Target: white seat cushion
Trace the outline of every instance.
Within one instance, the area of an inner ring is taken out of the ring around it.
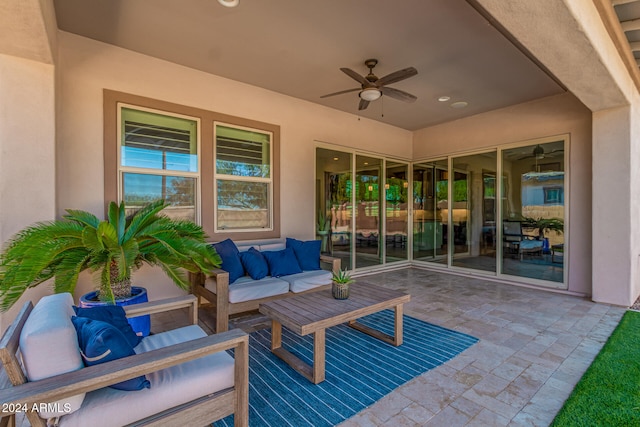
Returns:
[[[43,297],[33,309],[28,318],[21,332],[19,346],[27,376],[30,381],[35,381],[61,374],[78,370],[84,367],[78,344],[76,331],[71,320],[75,314],[72,307],[74,303],[71,293],[61,293]],[[77,410],[82,404],[85,394],[83,393],[72,397],[58,401],[48,406],[48,408],[61,408],[61,411],[39,411],[40,416],[44,418],[59,416]]]
[[[304,272],[291,275],[282,276],[278,278],[287,282],[288,282],[290,291],[296,293],[305,291],[320,286],[330,284],[332,279],[332,273],[324,270],[314,270],[312,271],[304,271]]]
[[[254,280],[248,276],[244,276],[229,286],[229,302],[234,303],[252,300],[287,293],[289,290],[289,283],[278,278],[274,278],[269,276],[259,280]],[[215,293],[215,282],[212,278],[205,279],[205,287]]]
[[[95,427],[122,426],[195,399],[234,386],[234,359],[225,352],[219,352],[146,375],[151,383],[151,388],[137,391],[123,391],[107,387],[88,393],[80,410],[70,415],[60,418],[60,426],[90,426]],[[206,336],[205,332],[198,325],[193,325],[146,337],[135,349],[137,354]]]

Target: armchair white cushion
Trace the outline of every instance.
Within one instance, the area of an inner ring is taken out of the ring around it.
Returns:
[[[24,326],[20,335],[20,349],[25,370],[29,381],[36,381],[57,375],[82,369],[84,365],[81,357],[77,339],[76,331],[70,318],[75,314],[72,308],[73,304],[73,299],[70,293],[62,293],[43,297],[33,309]],[[84,393],[58,401],[58,405],[50,405],[50,407],[64,408],[65,412],[40,412],[41,416],[45,418],[60,416],[78,410],[81,406],[85,397]]]

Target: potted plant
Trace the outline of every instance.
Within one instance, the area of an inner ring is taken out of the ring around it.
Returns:
[[[330,216],[325,215],[325,214],[322,210],[318,210],[317,217],[317,222],[316,233],[320,236],[322,241],[321,246],[321,252],[328,252],[328,237],[330,230]]]
[[[554,218],[544,218],[540,217],[536,218],[530,217],[523,217],[522,226],[539,230],[537,240],[543,241],[543,253],[550,253],[549,243],[549,239],[545,237],[545,231],[554,231],[559,234],[564,233],[564,223],[562,219],[553,217]]]
[[[348,299],[349,295],[350,285],[355,281],[351,277],[350,273],[346,270],[339,270],[333,273],[332,278],[332,294],[333,298],[340,300]]]
[[[53,290],[57,293],[74,291],[80,272],[88,270],[96,274],[99,288],[95,295],[101,302],[112,303],[132,296],[131,273],[144,264],[159,266],[179,288],[189,290],[190,284],[183,269],[192,272],[208,272],[221,265],[221,259],[212,247],[205,242],[205,234],[201,227],[189,221],[172,219],[159,213],[168,205],[163,199],[144,206],[126,218],[124,201],[119,206],[114,202],[110,203],[106,220],[101,220],[89,212],[69,209],[62,220],[38,223],[28,227],[16,234],[8,243],[0,256],[0,310],[7,311],[27,289],[54,278]]]
[[[564,230],[564,223],[562,219],[558,218],[543,218],[523,217],[522,225],[525,227],[533,228],[538,230],[538,240],[544,240],[546,231],[554,231],[560,234],[562,234]]]

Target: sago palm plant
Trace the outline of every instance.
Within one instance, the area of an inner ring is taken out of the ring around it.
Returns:
[[[107,219],[102,221],[89,212],[78,210],[68,210],[62,220],[37,223],[17,233],[8,243],[0,257],[0,309],[6,310],[12,306],[28,288],[36,286],[52,278],[55,292],[73,292],[80,273],[87,269],[95,273],[99,286],[99,298],[105,301],[131,296],[131,273],[143,264],[159,266],[179,288],[188,289],[189,283],[183,269],[192,272],[208,272],[220,266],[222,260],[212,247],[205,242],[205,234],[201,227],[189,221],[171,219],[159,212],[167,206],[163,199],[144,206],[126,218],[124,203],[110,202]]]

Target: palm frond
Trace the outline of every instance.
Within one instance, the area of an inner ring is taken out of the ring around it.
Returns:
[[[78,210],[66,209],[67,215],[64,215],[63,218],[72,221],[91,227],[96,228],[101,221],[94,215],[88,212],[82,210]]]
[[[177,286],[184,290],[190,290],[190,284],[186,276],[179,268],[169,264],[159,263],[158,265]]]
[[[161,199],[147,205],[134,213],[127,219],[127,228],[124,235],[124,240],[131,239],[139,233],[139,230],[144,228],[149,224],[163,217],[157,214],[166,207],[166,202]]]
[[[124,201],[119,205],[112,201],[109,205],[108,216],[108,220],[111,225],[116,229],[117,239],[120,244],[123,242],[126,225],[125,207]]]

